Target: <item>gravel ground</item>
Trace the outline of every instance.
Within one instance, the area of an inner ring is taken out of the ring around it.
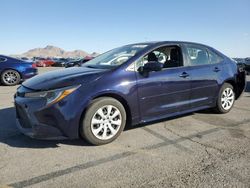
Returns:
[[[13,107],[13,95],[17,87],[8,87],[0,86],[0,187],[250,187],[250,77],[248,77],[248,83],[245,94],[238,100],[230,113],[223,115],[214,114],[207,111],[198,112],[175,118],[161,121],[128,129],[113,143],[102,146],[91,146],[81,140],[65,141],[44,141],[31,139],[19,133],[15,125],[15,111]],[[39,68],[40,73],[58,68]]]

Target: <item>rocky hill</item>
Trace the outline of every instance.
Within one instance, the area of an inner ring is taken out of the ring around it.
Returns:
[[[67,51],[64,50],[60,48],[53,46],[49,45],[44,48],[38,48],[32,49],[21,55],[23,56],[31,58],[32,57],[65,57],[63,58],[72,57],[83,57],[88,56],[93,54],[95,56],[99,54],[95,52],[94,52],[91,54],[90,54],[86,52],[81,50]]]

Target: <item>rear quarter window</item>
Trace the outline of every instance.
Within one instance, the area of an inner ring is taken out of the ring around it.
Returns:
[[[208,51],[209,57],[209,61],[212,65],[213,64],[219,63],[223,61],[223,58],[214,52],[213,52],[209,50]]]

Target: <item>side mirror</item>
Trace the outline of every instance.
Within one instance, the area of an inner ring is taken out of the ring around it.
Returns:
[[[146,63],[142,68],[142,66],[138,68],[138,72],[143,73],[148,73],[152,71],[161,71],[163,67],[163,64],[155,61],[150,62]]]

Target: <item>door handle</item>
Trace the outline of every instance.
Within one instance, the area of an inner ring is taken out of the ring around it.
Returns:
[[[213,71],[215,72],[219,72],[221,70],[217,67],[215,67]]]
[[[189,77],[189,74],[185,72],[184,72],[180,75],[178,76],[184,78]]]

